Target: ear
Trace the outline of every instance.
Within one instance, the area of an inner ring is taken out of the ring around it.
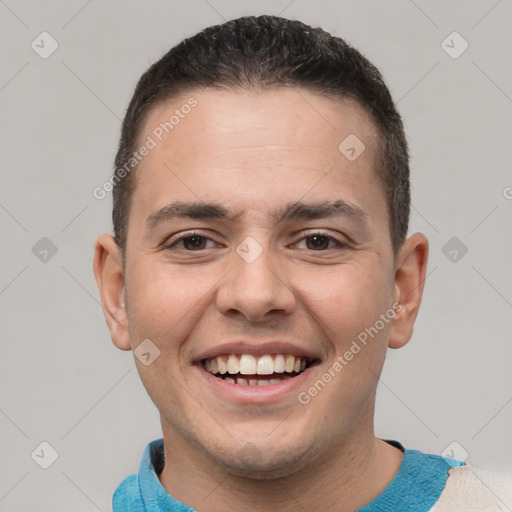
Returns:
[[[103,234],[97,239],[94,256],[94,273],[99,291],[104,314],[111,336],[113,342],[120,350],[131,350],[130,340],[127,329],[127,319],[123,265],[120,250],[114,239],[111,235]]]
[[[388,339],[388,347],[393,348],[400,348],[406,344],[412,336],[414,323],[418,314],[424,287],[428,255],[428,241],[425,236],[420,233],[415,233],[405,241],[396,259],[395,269],[394,304],[395,315]]]

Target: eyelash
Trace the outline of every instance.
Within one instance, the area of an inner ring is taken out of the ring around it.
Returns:
[[[311,250],[314,252],[324,252],[330,249],[334,249],[339,250],[346,248],[348,244],[345,243],[331,236],[324,232],[320,231],[316,231],[309,233],[298,241],[302,241],[316,236],[321,237],[326,239],[330,242],[334,242],[334,246],[327,249],[319,250]]]
[[[314,251],[316,250],[311,249],[311,251],[316,252],[324,252],[330,249],[338,249],[338,250],[346,248],[348,244],[340,241],[324,232],[320,231],[314,231],[299,239],[299,242],[316,236],[328,239],[331,243],[331,240],[335,245],[335,247],[320,250]],[[191,232],[185,233],[163,247],[164,249],[169,250],[174,249],[178,243],[182,242],[187,239],[195,237],[199,237],[208,240],[213,240],[201,232],[193,231]],[[196,251],[184,249],[179,249],[188,252],[200,252],[206,249],[200,249]]]
[[[194,231],[186,233],[185,233],[174,240],[171,243],[165,244],[164,249],[173,249],[178,243],[190,238],[192,238],[196,236],[199,237],[209,240],[211,240],[211,238],[207,236],[200,232]],[[185,251],[190,252],[200,252],[198,251],[189,251],[185,250]]]

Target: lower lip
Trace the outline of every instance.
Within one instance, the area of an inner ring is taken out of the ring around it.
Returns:
[[[240,402],[258,404],[276,402],[280,401],[294,395],[298,397],[298,394],[305,389],[305,382],[309,377],[314,368],[314,366],[308,368],[298,375],[279,383],[262,385],[243,385],[227,382],[220,378],[216,377],[204,369],[202,365],[198,365],[197,367],[202,378],[219,394],[232,400]]]

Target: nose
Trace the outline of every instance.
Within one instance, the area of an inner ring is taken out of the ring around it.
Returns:
[[[293,311],[296,304],[296,298],[289,285],[288,278],[282,270],[283,266],[278,264],[276,255],[270,254],[270,249],[261,246],[253,241],[244,247],[242,243],[232,257],[232,268],[222,281],[217,293],[216,302],[218,310],[225,315],[234,317],[241,316],[252,322],[263,322],[275,319],[278,314],[288,315]]]

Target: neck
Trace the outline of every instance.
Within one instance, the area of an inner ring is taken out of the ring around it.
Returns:
[[[356,435],[351,435],[337,443],[323,454],[291,474],[273,479],[249,478],[234,474],[185,442],[173,429],[163,423],[165,455],[165,466],[159,477],[161,484],[175,499],[204,512],[219,512],[228,509],[256,512],[310,510],[319,510],[319,504],[324,512],[350,512],[371,502],[386,488],[399,470],[403,452],[374,437],[372,420],[369,427],[363,430],[355,428]]]

